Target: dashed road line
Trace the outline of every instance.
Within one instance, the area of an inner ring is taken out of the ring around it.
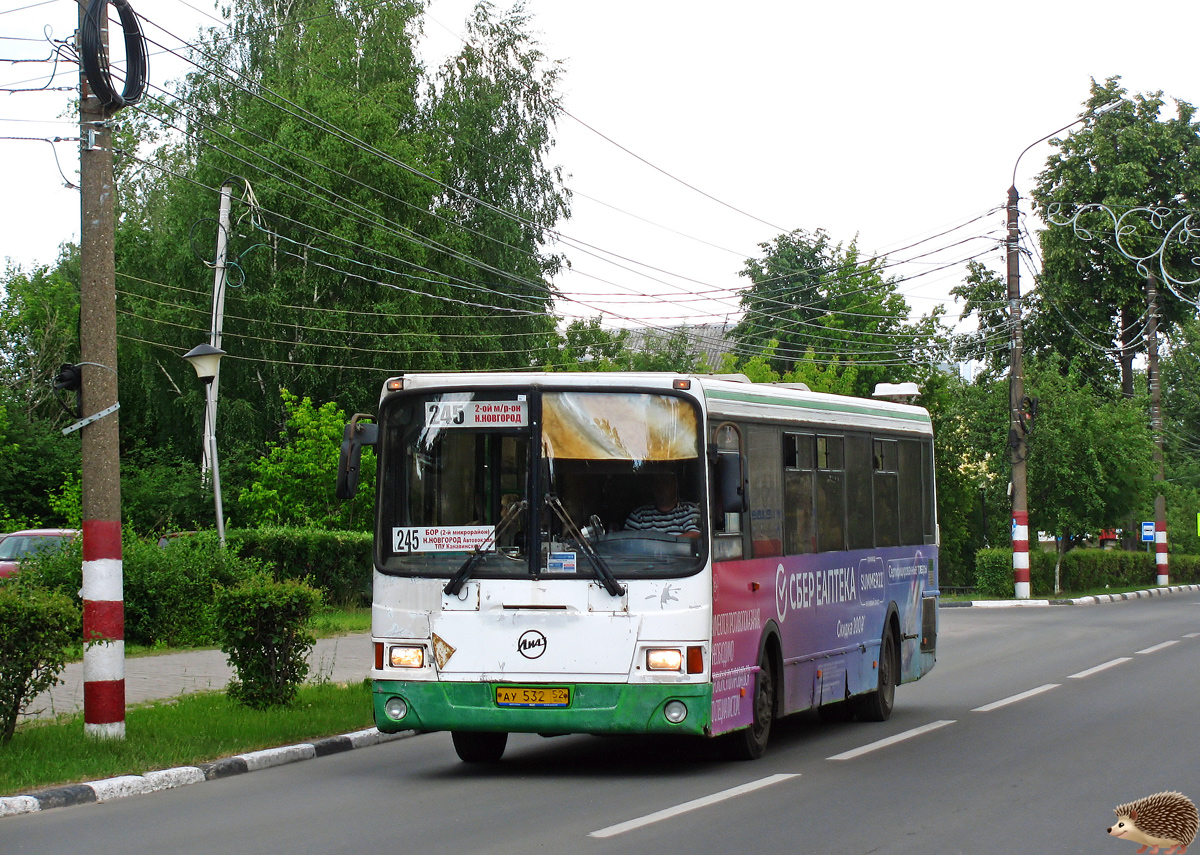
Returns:
[[[939,720],[923,726],[900,733],[895,735],[827,758],[829,760],[849,760],[870,752],[901,742],[954,723],[956,720]]]
[[[1006,705],[1024,700],[1058,687],[1062,684],[1047,684],[991,703],[980,707],[974,708],[971,712],[988,712]]]
[[[1188,633],[1183,636],[1185,638],[1193,638],[1200,637],[1200,633],[1196,632],[1192,633]]]
[[[1138,654],[1149,654],[1160,650],[1178,643],[1179,639],[1173,639],[1135,652]]]
[[[1104,663],[1074,674],[1069,675],[1068,679],[1078,679],[1085,678],[1099,672],[1131,660],[1131,657],[1120,657]]]
[[[771,775],[765,778],[725,790],[649,814],[643,817],[614,825],[592,832],[587,836],[598,838],[609,838],[704,807],[800,776],[791,773]]]

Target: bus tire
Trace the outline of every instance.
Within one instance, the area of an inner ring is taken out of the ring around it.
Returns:
[[[894,707],[895,692],[899,679],[900,667],[897,646],[893,629],[889,626],[885,631],[880,648],[877,689],[863,696],[858,702],[858,718],[863,721],[872,721],[881,722],[889,719]]]
[[[749,727],[727,735],[724,742],[725,753],[732,760],[756,760],[762,757],[766,749],[775,713],[777,683],[775,677],[773,660],[768,651],[764,650],[761,656],[758,673],[755,679],[755,687],[753,699],[753,722]]]
[[[500,760],[505,750],[508,736],[507,732],[482,732],[452,731],[451,735],[455,750],[461,760],[466,763],[495,763]]]

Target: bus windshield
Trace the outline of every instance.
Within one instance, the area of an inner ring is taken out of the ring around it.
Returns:
[[[536,576],[593,578],[603,572],[626,578],[682,576],[699,571],[707,552],[699,411],[691,400],[667,394],[602,391],[555,391],[485,389],[411,394],[388,399],[381,413],[381,493],[377,563],[383,572],[397,575],[452,576],[470,559],[472,577]]]

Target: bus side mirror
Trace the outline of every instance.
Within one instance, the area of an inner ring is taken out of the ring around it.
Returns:
[[[344,501],[353,497],[357,490],[360,474],[362,447],[367,446],[376,446],[379,427],[375,424],[360,422],[360,419],[372,418],[364,414],[355,414],[344,429],[340,453],[335,494],[338,499]]]
[[[717,451],[717,473],[721,510],[725,513],[745,513],[748,509],[748,493],[745,475],[746,469],[746,457],[735,451]]]

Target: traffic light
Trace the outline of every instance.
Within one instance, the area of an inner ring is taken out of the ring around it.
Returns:
[[[82,408],[79,394],[81,389],[82,374],[80,365],[68,364],[62,364],[53,382],[53,388],[60,403],[69,414],[78,419],[82,417]],[[63,391],[72,391],[76,393],[76,406],[74,411],[65,403],[59,393]]]

